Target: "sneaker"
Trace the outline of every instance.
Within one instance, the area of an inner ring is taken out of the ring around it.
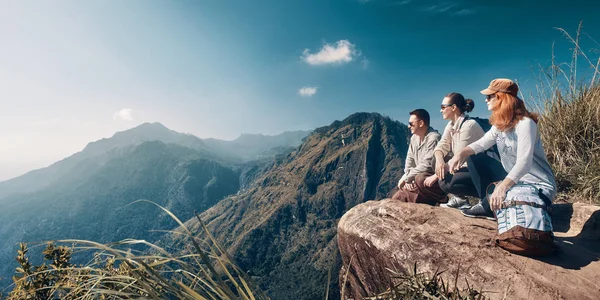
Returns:
[[[455,195],[450,198],[448,202],[443,204],[440,204],[440,207],[448,208],[465,209],[470,208],[470,205],[467,199],[459,197]]]
[[[462,210],[461,210],[463,215],[468,217],[477,218],[485,218],[489,220],[496,220],[495,216],[490,212],[485,211],[485,210],[481,204],[482,203],[479,203],[468,209]]]

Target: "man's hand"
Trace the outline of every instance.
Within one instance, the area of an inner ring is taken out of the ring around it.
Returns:
[[[424,182],[425,186],[430,187],[434,185],[438,180],[438,175],[434,174],[426,178]]]
[[[400,181],[399,179],[398,186],[397,184],[398,189],[402,189],[403,187],[406,183],[405,181],[401,179]]]
[[[443,180],[445,179],[445,175],[448,171],[448,165],[442,161],[441,162],[437,161],[436,164],[435,170],[435,174],[437,177],[438,178]]]
[[[417,190],[417,188],[416,184],[412,183],[407,183],[404,187],[404,189],[410,192],[413,192]]]

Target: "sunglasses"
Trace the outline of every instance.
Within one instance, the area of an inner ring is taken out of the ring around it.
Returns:
[[[490,94],[492,95],[486,95],[486,100],[488,100],[488,101],[496,97],[496,95],[494,94]]]
[[[441,108],[442,110],[446,108],[447,107],[449,107],[455,104],[441,104]]]
[[[414,127],[416,125],[415,122],[421,121],[419,120],[418,120],[414,122],[408,122],[408,126],[410,127]]]

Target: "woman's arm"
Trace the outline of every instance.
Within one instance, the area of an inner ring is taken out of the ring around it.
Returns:
[[[497,131],[494,125],[485,135],[478,140],[465,147],[448,162],[449,168],[452,175],[456,171],[462,166],[469,156],[477,154],[482,152],[488,149],[496,143],[496,139]]]
[[[515,164],[506,177],[517,183],[523,176],[529,172],[532,166],[535,146],[535,143],[537,139],[537,126],[534,121],[528,118],[525,118],[519,122],[515,128],[515,133],[517,137],[517,147],[516,160]]]
[[[482,152],[490,148],[494,145],[496,144],[496,137],[498,133],[498,132],[495,126],[492,126],[492,127],[489,131],[485,133],[483,137],[482,137],[476,141],[468,145],[474,152],[474,154],[477,154]]]
[[[517,147],[516,160],[515,164],[506,177],[501,183],[497,185],[490,199],[490,207],[493,211],[499,209],[504,200],[509,189],[517,183],[523,176],[529,172],[533,163],[533,158],[535,146],[535,142],[537,139],[537,126],[534,121],[529,118],[525,118],[519,122],[515,128],[515,133],[517,137]]]
[[[434,156],[435,162],[434,171],[437,177],[443,179],[445,178],[446,168],[446,164],[444,159],[447,154],[451,151],[452,147],[452,138],[450,133],[452,126],[448,123],[444,131],[441,139],[435,148],[434,152]]]
[[[451,150],[452,144],[452,138],[450,133],[451,129],[452,126],[448,123],[445,128],[440,141],[437,144],[434,151],[434,155],[436,159],[436,163],[438,163],[438,155],[441,155],[442,159],[442,163],[444,162],[443,159]]]
[[[460,169],[463,164],[464,164],[468,157],[475,154],[474,150],[468,146],[464,148],[449,161],[448,164],[450,173],[453,174]]]

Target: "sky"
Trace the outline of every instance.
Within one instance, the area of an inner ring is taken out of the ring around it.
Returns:
[[[291,0],[269,1],[189,0],[167,1],[150,0],[106,1],[3,1],[0,6],[0,181],[52,163],[82,150],[86,144],[147,122],[160,122],[171,129],[205,138],[234,139],[243,133],[277,134],[288,130],[308,130],[327,125],[357,112],[377,112],[406,123],[411,110],[424,107],[431,113],[433,127],[441,131],[446,122],[440,118],[439,105],[445,94],[458,91],[476,102],[472,116],[488,116],[480,91],[494,78],[503,77],[518,81],[525,96],[536,92],[537,65],[550,65],[553,47],[557,61],[569,62],[572,45],[556,27],[573,34],[583,20],[582,50],[590,51],[590,57],[596,57],[600,38],[600,4],[594,1],[472,0],[437,1],[431,0]]]

